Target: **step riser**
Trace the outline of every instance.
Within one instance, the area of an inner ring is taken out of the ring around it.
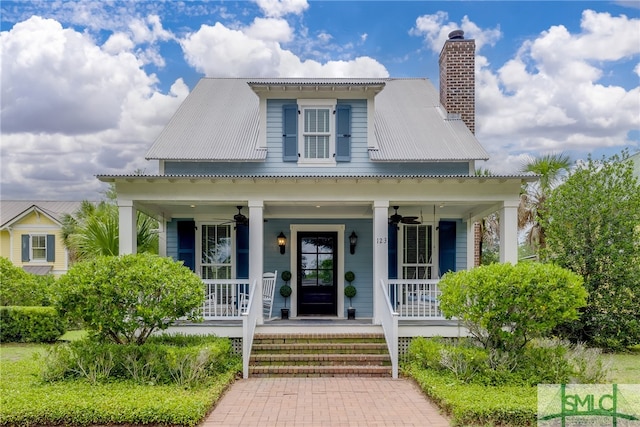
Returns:
[[[252,355],[250,359],[250,376],[256,377],[391,377],[391,363],[384,336],[378,333],[355,334],[351,333],[341,333],[339,334],[256,334],[252,347]]]

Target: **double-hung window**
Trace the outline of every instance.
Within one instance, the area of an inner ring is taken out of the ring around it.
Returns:
[[[401,262],[402,274],[402,278],[407,279],[432,279],[437,277],[434,259],[434,238],[432,225],[426,224],[421,224],[417,225],[403,225],[403,250]]]
[[[298,99],[295,104],[293,103],[283,105],[282,114],[283,146],[283,162],[296,162],[301,166],[334,166],[339,162],[351,162],[351,106],[347,103],[339,103],[334,99]]]
[[[298,100],[298,105],[300,109],[298,129],[302,130],[298,143],[298,151],[300,155],[299,163],[328,164],[335,164],[335,160],[334,156],[335,150],[335,108],[336,100]]]
[[[30,235],[30,241],[31,255],[30,257],[31,261],[47,261],[47,240],[46,235]]]
[[[21,258],[22,262],[55,262],[55,235],[51,234],[23,234],[21,237]]]
[[[201,275],[202,279],[228,279],[232,278],[232,259],[232,245],[231,226],[227,224],[223,225],[203,224],[201,227]]]

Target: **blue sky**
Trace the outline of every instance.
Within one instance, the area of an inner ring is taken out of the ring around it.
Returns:
[[[476,39],[477,136],[492,158],[481,166],[498,173],[515,173],[529,157],[553,152],[566,152],[574,159],[619,153],[625,148],[635,153],[640,147],[640,2],[594,1],[312,1],[300,0],[212,1],[113,1],[1,1],[0,42],[2,65],[1,195],[3,199],[97,199],[102,186],[95,178],[95,174],[128,173],[138,170],[155,173],[158,166],[144,160],[145,152],[201,76],[256,77],[427,77],[438,86],[437,56],[449,31],[462,27],[466,37]]]

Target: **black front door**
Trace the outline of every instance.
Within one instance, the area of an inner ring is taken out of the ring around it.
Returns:
[[[337,285],[336,281],[337,257],[337,232],[298,232],[297,237],[298,250],[297,259],[297,267],[298,275],[297,279],[298,315],[337,315]]]

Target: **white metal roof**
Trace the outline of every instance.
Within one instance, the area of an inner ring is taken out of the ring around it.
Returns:
[[[145,156],[148,159],[187,160],[235,160],[250,161],[265,160],[267,151],[256,149],[257,145],[259,118],[259,98],[251,89],[245,79],[230,79],[202,78],[179,108]]]
[[[488,155],[477,140],[460,119],[448,119],[439,104],[438,92],[428,79],[261,79],[202,78],[185,100],[146,154],[146,159],[176,160],[263,161],[266,157],[266,150],[258,148],[259,110],[259,100],[254,90],[274,86],[336,87],[340,89],[347,87],[371,87],[376,92],[374,125],[377,144],[370,152],[370,159],[377,161],[441,161],[487,159]]]
[[[439,103],[439,94],[428,79],[390,79],[385,88],[375,99],[375,131],[377,143],[377,149],[370,150],[370,159],[380,161],[440,161],[488,159],[487,153],[460,118],[450,119]]]

